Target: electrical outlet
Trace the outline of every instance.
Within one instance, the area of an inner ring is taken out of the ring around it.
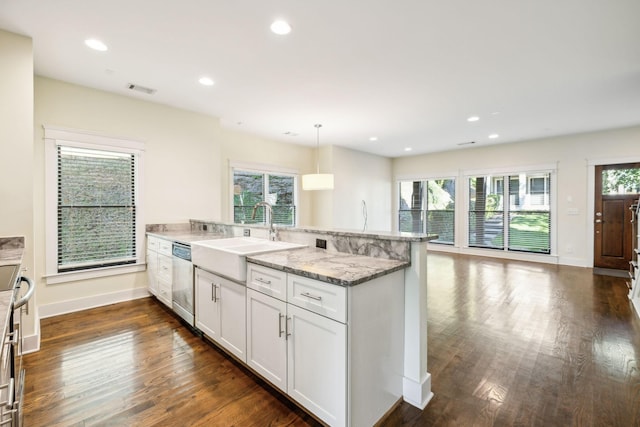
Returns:
[[[246,237],[250,237],[250,230],[249,228],[245,228],[244,230],[243,228],[243,236]]]
[[[327,243],[325,239],[316,239],[316,246],[317,248],[326,249],[326,247]]]

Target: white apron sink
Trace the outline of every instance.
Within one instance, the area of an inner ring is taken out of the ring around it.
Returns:
[[[195,266],[211,271],[241,282],[246,282],[246,256],[278,251],[305,247],[307,245],[278,241],[271,241],[263,239],[248,237],[235,237],[231,238],[197,241],[191,243],[191,251],[192,261]]]

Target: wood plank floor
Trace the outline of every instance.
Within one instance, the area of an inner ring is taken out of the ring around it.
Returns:
[[[590,269],[527,263],[457,255],[430,253],[428,258],[429,284],[428,360],[435,397],[423,412],[403,402],[382,425],[392,426],[640,426],[640,324],[626,297],[627,289],[623,278],[594,275]],[[24,357],[27,373],[25,401],[25,426],[306,426],[318,423],[247,370],[186,329],[178,320],[153,299],[144,299],[42,320],[42,350]]]

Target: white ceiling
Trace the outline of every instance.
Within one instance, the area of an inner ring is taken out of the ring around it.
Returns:
[[[282,141],[312,145],[316,143],[315,123],[323,123],[319,143],[338,145],[390,157],[462,148],[456,144],[475,140],[476,146],[640,124],[640,0],[631,0],[129,0],[0,0],[0,28],[33,37],[36,74],[220,117],[223,126]],[[277,36],[268,29],[275,18],[285,18],[294,29],[288,36]],[[106,53],[89,50],[82,42],[91,36],[102,40],[110,47]],[[156,94],[146,95],[126,89],[128,82],[156,89]],[[197,82],[204,74],[216,81],[213,87],[204,87]],[[481,117],[475,124],[465,121],[472,114]],[[499,133],[499,139],[488,139],[490,133]]]

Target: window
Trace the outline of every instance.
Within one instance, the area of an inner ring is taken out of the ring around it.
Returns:
[[[273,217],[273,223],[288,226],[296,226],[296,202],[297,196],[296,175],[291,173],[256,171],[233,168],[233,213],[234,223],[247,224],[264,223],[269,222],[268,211],[263,207],[259,207],[256,211],[255,218],[252,218],[255,204],[262,201],[269,203],[272,207]]]
[[[506,189],[488,183],[497,182],[494,176],[474,176],[469,178],[469,190],[468,199],[469,205],[468,232],[469,246],[549,254],[551,249],[550,233],[551,229],[550,189],[551,172],[530,172],[500,176],[498,179],[509,184]]]
[[[423,181],[402,181],[399,185],[399,231],[438,234],[438,239],[431,241],[436,243],[453,244],[455,227],[455,179],[436,179]]]
[[[64,273],[91,272],[107,268],[136,266],[142,263],[141,250],[144,234],[144,227],[139,220],[141,216],[139,204],[141,190],[138,180],[142,159],[142,144],[134,141],[115,140],[90,134],[72,132],[45,128],[46,149],[47,199],[47,276]],[[85,275],[78,278],[91,277]]]

